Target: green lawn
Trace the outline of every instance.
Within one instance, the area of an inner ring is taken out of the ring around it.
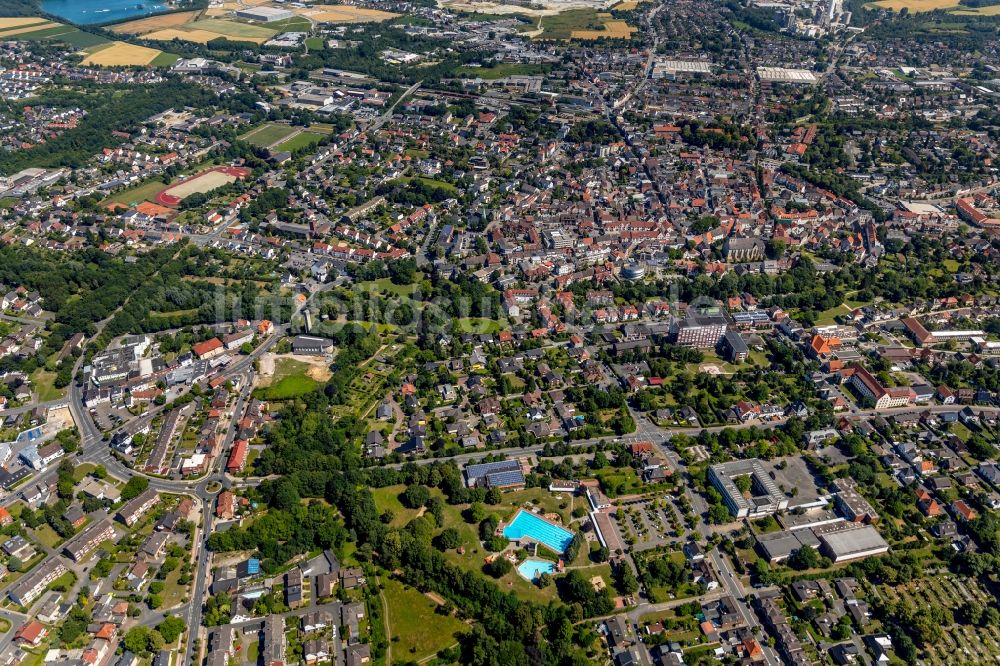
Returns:
[[[34,528],[34,535],[38,542],[50,548],[54,548],[59,544],[62,539],[53,529],[51,526],[46,523]]]
[[[388,637],[391,642],[394,661],[403,662],[418,662],[435,654],[439,651],[456,643],[455,635],[467,627],[455,617],[442,615],[436,612],[437,604],[422,593],[395,580],[383,577],[382,581],[386,603],[388,607]]]
[[[276,30],[278,32],[304,32],[309,33],[312,29],[312,23],[305,17],[295,16],[290,18],[268,23],[267,28]],[[314,38],[319,40],[322,47],[322,38]]]
[[[617,468],[608,466],[596,471],[594,475],[600,483],[602,489],[610,498],[642,491],[642,483],[634,469],[629,467]]]
[[[96,469],[96,464],[87,462],[89,463],[83,463],[77,466],[74,470],[73,479],[78,482]]]
[[[850,310],[842,305],[838,305],[834,307],[819,313],[816,320],[815,325],[820,326],[831,325],[836,324],[836,317],[838,316],[850,314]]]
[[[307,375],[310,365],[304,362],[285,358],[276,360],[274,374],[272,382],[269,386],[255,389],[254,395],[265,400],[287,400],[302,396],[313,390],[321,383]]]
[[[163,52],[153,59],[150,64],[157,67],[168,67],[173,65],[180,57],[176,54]]]
[[[56,388],[54,385],[57,373],[49,371],[43,368],[38,368],[30,376],[40,402],[45,402],[61,398],[65,393],[65,389]]]
[[[324,48],[324,39],[321,37],[310,37],[305,40],[305,46],[311,50],[319,50]]]
[[[274,151],[287,151],[292,152],[296,150],[317,144],[323,137],[316,133],[303,131],[298,134],[283,142],[274,147]]]
[[[389,486],[382,488],[373,488],[372,491],[373,498],[380,513],[387,510],[391,511],[394,515],[394,520],[389,524],[393,527],[401,527],[407,524],[411,520],[416,517],[419,511],[414,509],[410,509],[403,506],[397,496],[406,489],[406,485],[399,485]]]
[[[119,203],[130,206],[138,204],[144,201],[153,201],[155,198],[166,186],[161,180],[155,178],[112,195],[103,201],[102,204]]]
[[[458,194],[458,190],[456,186],[447,182],[422,176],[416,177],[410,177],[409,176],[400,178],[392,182],[397,182],[407,184],[415,180],[423,181],[423,183],[431,188],[443,190],[449,195],[453,196]]]
[[[267,123],[238,137],[258,147],[268,147],[283,140],[296,131],[294,127],[288,125],[271,123]]]
[[[457,320],[457,325],[460,332],[466,333],[474,333],[478,334],[483,333],[494,334],[499,332],[503,329],[501,323],[493,319],[481,318],[461,318]]]

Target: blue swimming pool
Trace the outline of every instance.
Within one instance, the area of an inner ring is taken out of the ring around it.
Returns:
[[[511,540],[518,540],[524,537],[530,537],[559,554],[563,554],[572,540],[574,535],[569,531],[527,511],[521,510],[510,523],[503,530],[504,537]]]
[[[543,573],[553,574],[556,570],[556,564],[550,561],[531,559],[527,559],[517,567],[518,574],[530,581],[534,581]]]

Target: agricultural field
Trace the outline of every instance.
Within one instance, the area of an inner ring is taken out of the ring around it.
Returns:
[[[169,187],[157,194],[155,198],[157,203],[168,206],[176,206],[184,199],[194,194],[206,194],[220,187],[234,182],[250,174],[248,169],[235,167],[217,167],[203,172]]]
[[[6,19],[7,23],[0,25],[0,39],[6,39],[15,38],[19,40],[35,41],[48,40],[63,42],[71,46],[83,49],[109,43],[107,39],[100,36],[83,31],[75,27],[42,19],[38,17],[25,17],[13,19]]]
[[[298,130],[294,127],[289,125],[273,123],[267,123],[242,135],[239,138],[250,143],[255,146],[263,148],[269,148],[286,140]]]
[[[541,17],[536,26],[526,26],[524,32],[536,39],[547,40],[593,40],[605,38],[629,39],[636,29],[621,20],[614,19],[611,14],[590,9],[574,9],[548,16]]]
[[[41,30],[60,26],[61,24],[32,17],[18,19],[8,19],[18,22],[13,24],[0,24],[0,38],[5,38],[25,33],[35,32]]]
[[[119,34],[141,35],[163,29],[179,27],[191,21],[195,20],[200,12],[196,11],[180,12],[143,18],[114,25],[109,28],[112,32]]]
[[[118,41],[88,49],[86,57],[81,61],[81,65],[90,65],[110,67],[119,66],[138,66],[149,65],[163,53],[159,50]]]
[[[259,39],[263,42],[276,34],[275,30],[261,26],[233,21],[214,18],[197,20],[188,25],[193,29],[214,32],[235,40],[252,41]]]
[[[380,22],[396,18],[399,14],[349,5],[313,5],[307,8],[291,8],[295,13],[314,22],[333,23],[349,23]]]
[[[197,43],[207,43],[213,40],[223,38],[232,41],[242,41],[260,44],[270,39],[279,31],[275,28],[238,22],[220,17],[198,18],[199,13],[193,13],[188,20],[180,23],[176,22],[160,27],[154,25],[152,30],[134,34],[141,34],[144,39],[160,41],[170,41],[175,39]],[[152,19],[143,19],[122,25],[128,26],[154,20]]]
[[[632,33],[637,30],[624,21],[620,20],[612,20],[609,15],[598,15],[601,16],[606,16],[608,20],[604,21],[602,30],[577,30],[571,32],[571,39],[586,40],[594,40],[607,38],[614,39],[631,39]]]
[[[388,610],[387,622],[388,637],[391,642],[394,661],[419,662],[456,643],[455,634],[465,629],[465,625],[453,616],[436,613],[439,604],[430,596],[391,578],[382,577],[383,594]]]
[[[0,31],[1,31],[22,26],[35,25],[49,22],[37,17],[26,16],[24,17],[0,17]]]
[[[926,12],[943,9],[955,8],[958,4],[958,0],[882,0],[870,4],[874,7],[899,11],[905,8],[912,13]]]

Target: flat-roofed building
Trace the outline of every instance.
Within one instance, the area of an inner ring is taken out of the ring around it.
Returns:
[[[709,469],[709,480],[721,494],[725,503],[735,518],[756,517],[772,514],[788,507],[788,499],[767,472],[759,459],[747,459],[712,465]],[[746,498],[732,480],[741,476],[751,476],[751,497]]]
[[[289,10],[271,7],[250,7],[246,8],[235,10],[235,16],[241,19],[261,22],[266,23],[274,22],[292,18],[295,15]]]
[[[890,546],[881,536],[875,527],[870,525],[859,526],[849,523],[843,523],[814,529],[821,543],[820,551],[835,563],[864,558],[888,552]]]

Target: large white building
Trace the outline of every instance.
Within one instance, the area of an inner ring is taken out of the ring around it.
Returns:
[[[240,19],[256,21],[266,23],[288,19],[294,16],[293,11],[271,7],[252,7],[250,8],[239,9],[235,11],[235,16]]]

